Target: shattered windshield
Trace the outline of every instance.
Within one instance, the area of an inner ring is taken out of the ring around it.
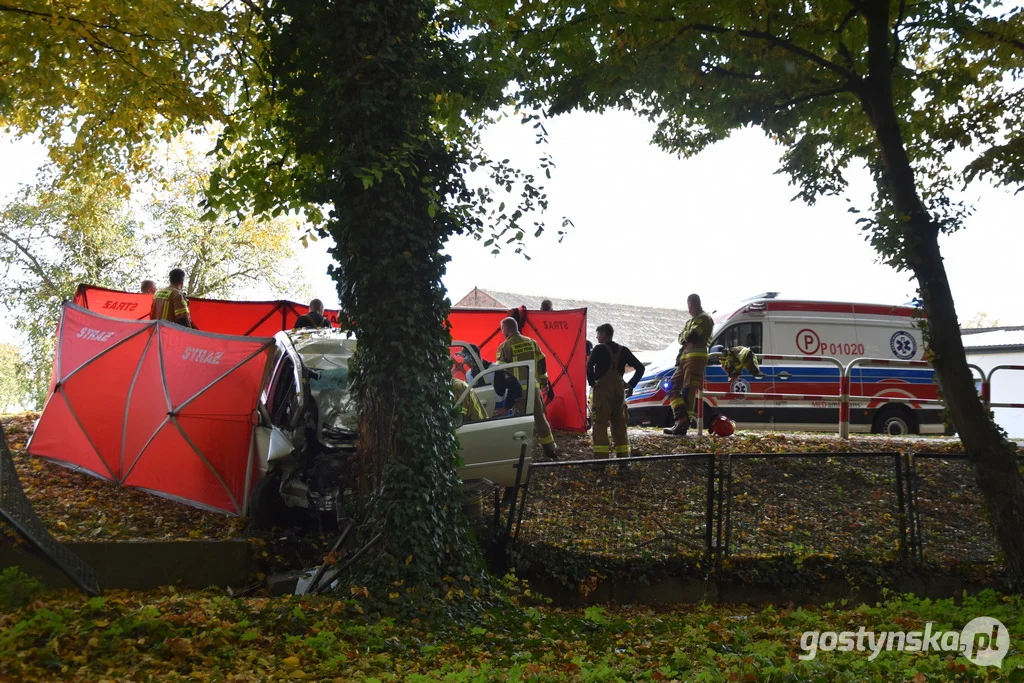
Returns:
[[[355,339],[340,340],[334,339],[327,343],[312,344],[300,350],[306,372],[309,389],[318,411],[318,433],[322,441],[330,441],[329,436],[340,436],[339,432],[353,434],[357,432],[358,418],[353,399],[349,390],[349,380],[348,361],[352,357],[355,347]]]

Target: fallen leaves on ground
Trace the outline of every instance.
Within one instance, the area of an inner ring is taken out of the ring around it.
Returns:
[[[488,609],[469,622],[449,623],[365,616],[358,600],[333,597],[232,599],[209,592],[164,591],[144,593],[110,591],[105,597],[88,599],[71,592],[48,593],[22,608],[0,614],[0,680],[35,681],[230,681],[577,681],[962,680],[988,680],[989,668],[975,666],[955,652],[915,653],[883,650],[873,659],[870,652],[816,651],[812,661],[798,659],[812,650],[800,648],[804,632],[923,631],[929,621],[937,631],[958,630],[980,614],[1001,620],[1011,635],[1011,651],[998,674],[1014,680],[1024,668],[1024,604],[1019,596],[1002,596],[990,591],[958,601],[893,598],[878,606],[756,607],[741,605],[680,605],[658,609],[590,607],[576,610],[510,604]]]
[[[62,541],[112,540],[152,540],[223,539],[241,537],[246,522],[242,519],[196,508],[140,490],[121,486],[28,454],[24,450],[38,416],[34,413],[19,414],[1,418],[16,468],[24,490],[44,524],[54,537]]]
[[[586,565],[629,562],[631,571],[675,558],[688,557],[697,563],[707,545],[708,457],[665,459],[643,457],[677,454],[730,454],[727,471],[715,483],[716,520],[723,521],[711,531],[735,557],[813,556],[893,560],[914,540],[905,536],[900,495],[906,484],[897,485],[897,459],[885,453],[931,453],[937,457],[917,458],[915,489],[921,502],[920,538],[928,560],[990,562],[999,554],[980,494],[968,463],[949,457],[963,452],[959,439],[855,436],[847,441],[830,434],[742,433],[728,439],[713,436],[678,438],[663,435],[659,430],[635,428],[629,432],[633,455],[642,457],[630,463],[593,465],[589,435],[558,433],[562,465],[533,469],[522,522],[521,549],[526,560],[537,559],[541,565],[580,565],[548,568],[578,574]],[[534,459],[544,461],[541,451],[534,450]]]
[[[646,456],[679,453],[809,453],[814,459],[734,459],[729,491],[733,501],[729,532],[732,551],[757,555],[805,550],[830,553],[855,551],[887,558],[895,552],[897,539],[891,517],[897,513],[892,470],[878,458],[826,458],[822,453],[907,451],[951,454],[961,452],[960,441],[947,438],[894,439],[876,436],[855,436],[847,441],[830,434],[740,433],[732,437],[671,438],[654,429],[632,428],[629,435],[634,455]],[[618,558],[647,558],[699,553],[703,549],[707,477],[705,460],[638,462],[627,468],[614,464],[604,468],[581,466],[534,472],[523,522],[523,540]],[[247,535],[244,519],[199,509],[138,490],[119,486],[26,454],[24,449],[38,414],[26,413],[1,418],[23,486],[45,525],[59,540],[224,539]],[[938,458],[927,462],[920,480],[925,524],[939,518],[943,505],[950,504],[975,536],[988,533],[969,468]],[[329,540],[315,533],[304,539],[277,539],[270,533],[257,555],[267,571],[317,562]],[[590,434],[556,433],[563,460],[577,462],[593,459]],[[958,548],[967,543],[962,527],[935,526],[924,547]],[[975,554],[994,551],[994,545],[985,540],[974,548]],[[535,462],[545,459],[538,444],[534,443]]]

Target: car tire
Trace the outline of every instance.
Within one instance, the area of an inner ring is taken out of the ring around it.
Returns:
[[[917,433],[917,424],[910,410],[903,406],[897,405],[887,405],[878,412],[873,423],[872,432],[894,437],[905,436]]]

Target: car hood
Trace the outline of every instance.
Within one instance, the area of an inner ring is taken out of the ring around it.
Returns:
[[[651,378],[670,372],[674,371],[675,363],[665,361],[653,362],[645,368],[644,378]]]

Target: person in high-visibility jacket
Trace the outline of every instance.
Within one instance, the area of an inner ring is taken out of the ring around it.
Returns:
[[[169,274],[169,286],[156,291],[153,296],[151,311],[151,320],[167,320],[193,329],[197,329],[190,316],[187,299],[182,291],[185,277],[185,271],[179,268],[173,268]]]
[[[678,339],[681,346],[675,371],[671,379],[670,402],[676,422],[674,426],[663,430],[666,435],[684,436],[688,429],[691,418],[696,418],[696,399],[703,382],[708,356],[709,344],[714,325],[713,319],[702,309],[700,297],[696,294],[690,294],[687,299],[688,311],[691,317],[680,333]]]
[[[629,457],[630,449],[627,433],[628,418],[625,397],[632,395],[633,390],[644,374],[643,365],[628,348],[612,341],[614,330],[610,324],[603,324],[597,327],[598,343],[587,359],[586,368],[588,383],[592,386],[591,397],[593,451],[596,458],[607,458],[611,452],[608,432],[611,427],[611,440],[616,457]],[[635,371],[628,385],[623,382],[623,375],[626,366],[632,367]]]
[[[750,348],[741,346],[722,349],[719,358],[719,363],[728,376],[730,380],[734,380],[740,376],[744,368],[755,378],[762,376],[755,354]]]
[[[534,414],[534,431],[546,455],[553,459],[559,457],[553,434],[547,419],[541,391],[548,383],[546,372],[546,359],[535,340],[520,334],[519,325],[515,318],[507,317],[501,321],[501,331],[505,339],[497,349],[497,363],[510,363],[522,361],[534,361],[534,375],[536,379]],[[509,370],[525,389],[527,380],[527,372],[525,368],[514,368]],[[525,413],[526,394],[516,402],[516,413],[521,414]]]
[[[471,390],[467,392],[469,385],[464,381],[458,378],[452,377],[452,385],[453,401],[457,401],[466,393],[466,397],[458,407],[462,413],[464,422],[473,422],[486,420],[488,417],[477,395]]]

